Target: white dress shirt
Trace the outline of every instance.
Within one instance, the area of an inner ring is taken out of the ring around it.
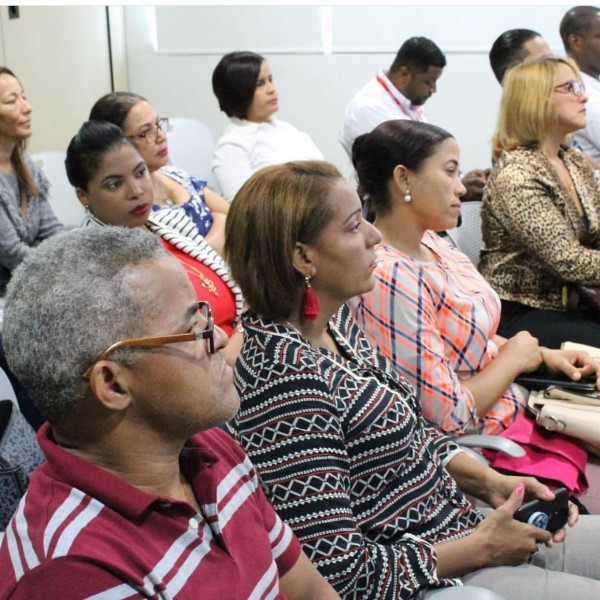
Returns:
[[[374,79],[367,84],[351,99],[345,110],[343,127],[340,136],[340,142],[350,157],[353,141],[360,135],[371,131],[380,124],[386,121],[394,119],[407,119],[426,122],[427,118],[421,106],[416,106],[398,90],[388,78],[385,72],[381,70]]]
[[[323,156],[308,134],[299,131],[289,123],[272,118],[268,122],[258,123],[231,117],[231,122],[215,146],[212,168],[222,193],[227,200],[231,201],[244,182],[255,172],[264,167],[293,160],[323,160]]]
[[[574,134],[574,138],[584,152],[596,161],[600,163],[600,81],[581,71],[581,77],[586,89],[588,100],[586,106],[587,126],[583,129],[579,130]]]

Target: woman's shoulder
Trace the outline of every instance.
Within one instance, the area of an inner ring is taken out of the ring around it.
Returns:
[[[501,170],[513,165],[528,165],[532,163],[536,163],[542,160],[543,154],[538,145],[530,145],[516,148],[512,150],[506,150],[502,152],[493,170]]]
[[[563,145],[561,148],[561,156],[565,162],[566,161],[574,165],[580,170],[588,172],[593,175],[595,175],[593,168],[582,151],[571,145]]]
[[[167,165],[160,168],[159,172],[165,176],[178,182],[187,181],[192,177],[188,172],[180,168],[173,165]]]
[[[375,246],[376,258],[376,272],[379,279],[396,279],[398,271],[416,277],[421,276],[424,271],[436,266],[436,263],[421,261],[415,259],[409,255],[394,247],[387,244],[382,243]],[[447,243],[440,239],[438,235],[432,232],[426,231],[422,241],[424,245],[430,249],[433,249],[436,254],[445,254],[450,251],[450,247]],[[404,280],[396,283],[399,284],[407,283]]]
[[[272,117],[270,121],[270,124],[278,129],[287,130],[291,132],[295,132],[299,131],[294,125],[286,121]]]
[[[321,372],[320,363],[321,355],[319,351],[314,349],[300,333],[293,328],[269,319],[258,317],[248,312],[243,315],[242,320],[244,328],[244,343],[241,351],[239,363],[236,367],[236,373],[245,380],[245,384],[255,388],[271,387],[268,381],[273,381],[272,376],[277,373],[278,381],[282,378],[293,377],[298,373],[302,373],[302,379],[321,379]],[[277,360],[272,359],[277,356]]]
[[[530,146],[526,147],[520,147],[513,150],[503,152],[494,166],[490,174],[488,181],[491,186],[502,184],[512,185],[537,177],[546,170],[544,169],[545,161],[542,151],[536,146]]]

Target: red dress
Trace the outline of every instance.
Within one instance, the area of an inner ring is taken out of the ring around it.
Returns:
[[[225,331],[228,336],[232,335],[236,316],[235,297],[231,290],[221,278],[210,267],[195,259],[166,240],[162,239],[163,245],[171,255],[179,261],[186,271],[191,282],[194,287],[198,300],[207,301],[211,304],[215,324]]]

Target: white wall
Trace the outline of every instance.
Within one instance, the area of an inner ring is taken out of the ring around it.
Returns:
[[[448,64],[438,84],[438,92],[425,104],[429,120],[451,131],[461,145],[463,169],[489,166],[490,142],[496,118],[500,89],[489,67],[488,51],[496,37],[506,29],[524,27],[540,31],[557,54],[563,54],[558,28],[561,18],[571,5],[558,6],[461,6],[445,7],[387,6],[337,7],[320,13],[316,7],[176,7],[162,6],[156,13],[152,7],[132,6],[125,7],[125,29],[130,90],[146,96],[163,116],[194,116],[205,121],[217,138],[228,121],[219,109],[211,88],[211,74],[221,55],[232,50],[245,49],[256,51],[268,57],[278,88],[281,107],[278,116],[310,134],[326,156],[346,173],[350,171],[349,161],[337,140],[344,108],[350,97],[382,67],[388,67],[401,43],[410,36],[423,35],[434,40],[446,54]],[[318,26],[317,16],[331,19],[332,27],[325,27],[325,46],[328,32],[333,32],[331,54],[323,53],[323,35],[298,36],[296,31]],[[152,21],[159,17],[159,51],[153,47],[156,29]],[[290,35],[269,36],[274,27]],[[309,39],[303,48],[297,38]]]
[[[86,118],[93,102],[101,95],[110,91],[110,76],[106,12],[104,6],[20,6],[20,19],[9,19],[6,5],[0,8],[0,64],[8,66],[18,76],[33,107],[33,132],[28,148],[31,153],[47,150],[65,150],[69,141]]]

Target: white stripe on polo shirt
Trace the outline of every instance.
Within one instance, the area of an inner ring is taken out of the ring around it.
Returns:
[[[271,541],[273,557],[275,561],[287,548],[292,538],[292,530],[284,524],[279,517],[278,517],[274,527],[269,533],[269,540]],[[273,545],[279,537],[281,538],[274,547]]]
[[[19,504],[13,520],[6,534],[10,557],[17,581],[24,575],[25,568],[22,562],[19,550],[20,545],[28,569],[34,568],[40,564],[39,558],[36,553],[31,542],[28,532],[27,522],[24,513],[27,495],[26,493]]]
[[[104,504],[94,499],[92,499],[86,508],[64,529],[57,542],[51,558],[55,558],[67,555],[72,545],[77,537],[90,522],[98,516],[104,507]]]
[[[167,586],[167,591],[169,595],[174,597],[184,586],[190,577],[195,571],[200,563],[211,550],[210,545],[214,538],[212,531],[209,525],[206,522],[202,530],[202,543],[195,548],[191,552]]]
[[[69,516],[74,511],[81,505],[86,496],[82,491],[76,488],[72,488],[70,494],[56,510],[48,522],[44,531],[43,542],[44,553],[47,555],[52,538],[57,530],[65,521]]]
[[[124,600],[133,596],[139,596],[140,591],[128,584],[121,584],[108,590],[97,593],[84,599],[85,600]],[[144,588],[142,592],[150,597],[155,593],[154,590],[148,590]]]
[[[255,485],[250,481],[246,481],[235,493],[226,504],[222,508],[219,515],[218,522],[219,531],[222,531],[234,514],[255,491]]]
[[[197,530],[188,529],[186,532],[177,538],[165,553],[161,559],[144,580],[145,585],[152,582],[164,580],[167,574],[174,566],[184,553],[186,553],[191,546],[204,542],[204,539],[200,540]]]
[[[276,598],[279,590],[278,585],[278,572],[275,563],[273,562],[257,583],[254,589],[247,599],[250,600],[267,600]]]

